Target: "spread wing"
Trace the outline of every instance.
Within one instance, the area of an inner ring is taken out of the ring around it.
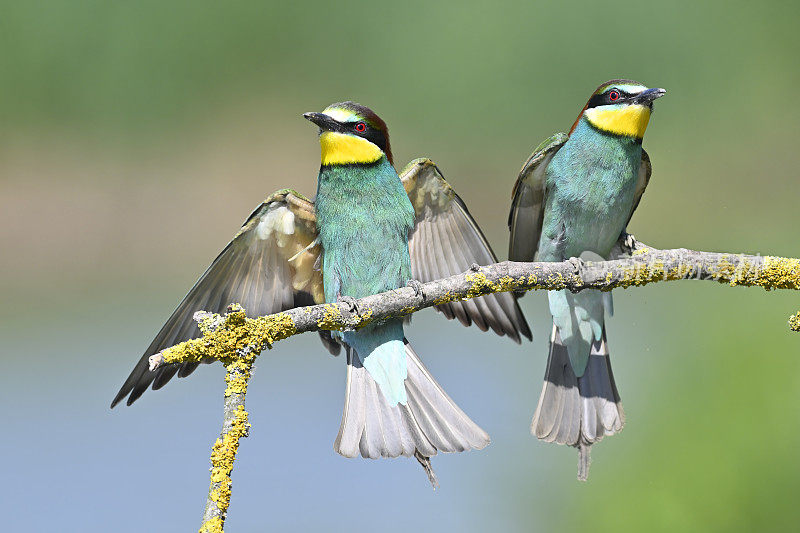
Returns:
[[[634,212],[638,206],[649,182],[652,172],[652,167],[649,156],[646,151],[642,148],[642,158],[639,170],[635,193],[633,206],[625,227],[629,224]]]
[[[241,229],[195,284],[158,333],[112,402],[112,407],[126,397],[128,406],[141,396],[152,382],[153,390],[163,387],[177,372],[179,377],[186,377],[197,367],[197,363],[186,363],[166,366],[150,372],[148,362],[149,356],[180,342],[201,336],[193,317],[195,312],[201,310],[222,313],[232,303],[240,303],[251,318],[324,301],[321,274],[317,264],[320,248],[317,244],[316,218],[313,203],[295,192],[287,189],[276,192],[264,201],[247,219]],[[325,342],[329,350],[338,352],[338,345]]]
[[[426,282],[465,272],[474,264],[486,265],[498,262],[489,244],[461,199],[444,179],[436,165],[428,159],[417,159],[408,164],[400,176],[416,213],[415,226],[409,239],[412,273],[415,279]],[[516,342],[520,342],[521,335],[531,339],[531,332],[513,294],[507,292],[488,295],[473,299],[436,306],[448,319],[458,318],[461,323],[467,326],[474,322],[482,331],[491,329],[500,335],[507,335]]]
[[[547,166],[554,155],[568,139],[568,134],[558,133],[540,144],[522,167],[512,193],[512,205],[508,222],[510,232],[509,259],[513,261],[529,262],[533,261],[537,251],[543,220],[546,195],[545,184],[545,173]]]

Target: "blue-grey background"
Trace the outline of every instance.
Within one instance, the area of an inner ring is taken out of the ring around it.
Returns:
[[[315,131],[299,114],[350,98],[371,106],[388,122],[398,165],[418,156],[432,156],[470,207],[501,258],[506,257],[506,211],[517,170],[539,140],[569,127],[595,85],[612,77],[630,77],[670,91],[658,104],[645,141],[656,171],[630,229],[651,245],[798,256],[798,191],[798,3],[777,2],[459,2],[200,2],[0,1],[0,6],[0,402],[2,417],[0,506],[6,531],[190,531],[198,527],[207,488],[208,453],[220,427],[224,370],[216,364],[144,397],[131,408],[107,409],[111,398],[171,310],[256,204],[272,190],[289,185],[313,195],[319,155]],[[441,384],[494,439],[486,450],[435,459],[442,489],[432,492],[416,462],[347,460],[332,452],[344,395],[344,361],[328,357],[312,334],[290,339],[260,358],[248,399],[253,428],[239,452],[228,524],[229,531],[576,531],[738,531],[794,529],[798,475],[800,337],[789,333],[785,319],[800,307],[797,295],[685,281],[618,292],[609,331],[614,368],[629,420],[625,431],[595,446],[589,483],[575,482],[576,451],[538,443],[527,433],[544,370],[549,323],[544,295],[530,294],[522,304],[537,337],[523,346],[452,323],[428,310],[418,315],[407,333]]]

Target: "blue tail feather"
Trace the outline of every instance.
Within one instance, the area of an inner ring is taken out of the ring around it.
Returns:
[[[381,325],[367,327],[355,332],[344,332],[344,339],[355,351],[363,366],[377,383],[383,394],[391,405],[401,404],[406,405],[408,400],[405,385],[405,381],[407,377],[407,366],[405,346],[403,340],[404,334],[401,320],[394,320]]]

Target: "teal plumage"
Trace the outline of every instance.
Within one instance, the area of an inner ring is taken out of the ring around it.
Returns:
[[[641,143],[635,138],[609,135],[592,126],[585,117],[581,117],[575,129],[565,144],[553,157],[546,171],[547,200],[539,245],[539,259],[543,261],[560,261],[591,252],[606,260],[626,224],[633,205],[642,153]],[[568,350],[570,361],[577,377],[582,377],[587,364],[592,341],[601,339],[604,322],[603,294],[599,291],[591,290],[573,294],[563,290],[549,292],[550,309],[555,323]]]
[[[319,172],[316,202],[319,233],[323,251],[322,268],[326,302],[336,302],[343,296],[359,298],[404,286],[412,276],[407,238],[414,224],[414,209],[394,168],[385,156],[374,163],[363,165],[342,165],[323,166]],[[354,349],[361,362],[378,384],[392,405],[407,402],[406,392],[403,383],[407,375],[402,319],[396,319],[377,326],[370,326],[355,332],[345,332],[341,338]]]
[[[509,223],[511,233],[509,258],[516,261],[562,261],[573,258],[592,260],[608,259],[616,242],[625,230],[649,180],[651,170],[649,159],[641,144],[650,116],[653,101],[665,93],[664,89],[650,89],[632,80],[612,80],[602,85],[594,92],[574,123],[569,135],[557,134],[541,144],[523,167],[515,185]],[[553,323],[545,380],[531,426],[532,433],[539,439],[580,448],[578,479],[586,480],[588,473],[590,447],[604,437],[621,431],[625,418],[611,368],[605,328],[605,315],[613,313],[610,294],[588,289],[575,294],[562,290],[549,292],[548,297]]]
[[[363,297],[404,286],[413,279],[409,241],[417,222],[417,212],[403,183],[393,167],[386,126],[371,110],[357,104],[346,102],[330,106],[322,113],[309,113],[304,116],[320,127],[322,159],[315,202],[325,300],[331,302]],[[360,454],[367,458],[407,456],[416,456],[435,485],[430,457],[439,451],[452,452],[483,448],[489,441],[488,435],[462,412],[429,373],[405,338],[402,319],[394,319],[357,330],[333,334],[347,349],[347,386],[342,423],[333,449],[348,458]],[[432,192],[442,190],[438,184]]]

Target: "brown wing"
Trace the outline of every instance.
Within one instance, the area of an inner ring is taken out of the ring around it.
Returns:
[[[554,155],[568,139],[567,134],[559,133],[549,138],[539,145],[523,166],[520,172],[512,193],[512,203],[508,223],[510,231],[509,259],[513,261],[529,262],[534,260],[538,247],[542,226],[546,200],[545,179],[545,173],[547,166]]]
[[[315,242],[317,235],[314,204],[292,190],[281,190],[270,196],[250,216],[237,234],[195,284],[163,326],[113,400],[112,407],[127,396],[127,405],[131,404],[143,394],[151,383],[154,390],[161,388],[177,373],[179,377],[187,376],[197,367],[197,363],[186,363],[166,366],[151,372],[148,367],[149,356],[183,341],[201,336],[199,330],[193,319],[194,312],[202,310],[221,313],[232,303],[240,303],[251,318],[303,305],[309,305],[324,301],[321,274],[316,265],[320,248]],[[337,351],[332,345],[329,350]]]
[[[629,216],[626,226],[629,224],[634,212],[638,206],[649,182],[652,172],[652,167],[649,156],[643,148],[642,152],[642,156],[635,193],[633,207]]]
[[[436,165],[428,159],[417,159],[408,164],[400,176],[416,213],[415,226],[409,238],[412,272],[415,279],[426,282],[465,272],[474,264],[486,265],[498,262],[489,244],[467,209],[466,205],[445,180]],[[482,331],[491,329],[500,335],[507,335],[516,342],[520,342],[521,335],[531,339],[531,332],[512,293],[498,293],[472,299],[435,306],[449,319],[458,318],[461,323],[467,326],[474,322]]]

